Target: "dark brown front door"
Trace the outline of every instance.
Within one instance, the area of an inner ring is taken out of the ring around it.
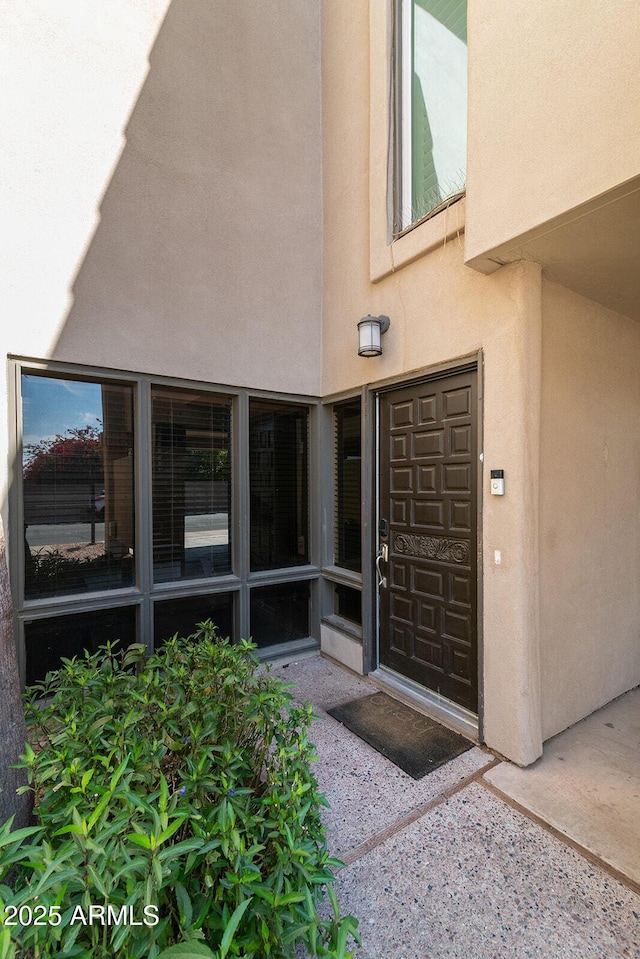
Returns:
[[[388,554],[379,560],[379,573],[387,578],[380,586],[380,663],[475,713],[478,707],[477,614],[477,514],[476,491],[477,459],[477,370],[471,369],[380,394],[380,545],[388,548]]]

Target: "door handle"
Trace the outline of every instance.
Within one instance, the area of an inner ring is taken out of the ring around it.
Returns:
[[[387,577],[382,573],[381,566],[382,562],[388,562],[388,556],[389,548],[387,543],[385,543],[380,545],[378,553],[376,557],[376,569],[378,576],[378,582],[377,584],[379,588],[387,588]]]

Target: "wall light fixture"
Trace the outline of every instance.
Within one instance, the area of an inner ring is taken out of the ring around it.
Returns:
[[[381,335],[389,329],[390,323],[389,317],[384,315],[378,316],[367,315],[358,322],[358,330],[359,342],[358,355],[365,357],[370,357],[382,355]]]

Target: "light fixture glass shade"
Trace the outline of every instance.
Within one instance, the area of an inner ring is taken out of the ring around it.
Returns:
[[[381,355],[382,351],[381,340],[381,325],[380,318],[368,315],[358,322],[359,345],[358,354],[365,357],[371,357]]]
[[[389,329],[390,323],[389,317],[384,315],[378,316],[368,315],[358,322],[359,346],[358,352],[359,356],[370,357],[382,355],[381,335]]]

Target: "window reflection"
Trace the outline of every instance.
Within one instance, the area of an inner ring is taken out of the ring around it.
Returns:
[[[397,79],[397,121],[400,145],[396,174],[398,193],[396,230],[402,230],[430,213],[444,202],[462,196],[466,183],[467,110],[467,0],[400,0],[398,43],[399,75]]]
[[[23,484],[25,551],[25,597],[32,598],[123,587],[134,583],[135,522],[134,517],[133,388],[116,384],[70,380],[30,374],[23,374]]]
[[[224,594],[200,595],[154,603],[154,649],[159,649],[171,636],[187,637],[192,635],[199,624],[208,620],[212,621],[221,637],[233,637],[233,615],[234,601],[233,594],[223,593]]]
[[[251,638],[260,648],[306,638],[310,633],[309,618],[310,585],[307,581],[252,588],[250,596],[250,626]]]
[[[249,445],[250,454],[251,542],[251,571],[262,570],[309,563],[308,531],[308,408],[253,399],[250,403]]]
[[[362,507],[361,486],[361,416],[360,399],[346,404],[335,407],[335,564],[356,571],[361,571],[361,511]]]
[[[231,572],[230,516],[231,510],[231,453],[230,448],[231,398],[171,389],[154,389],[152,395],[153,493],[153,529],[154,581],[160,582],[216,576]]]
[[[337,583],[334,587],[334,611],[337,615],[362,627],[362,595],[359,590]]]
[[[26,685],[42,681],[48,672],[61,668],[61,658],[84,658],[85,652],[92,655],[108,643],[117,644],[116,647],[120,652],[136,641],[136,610],[133,606],[57,616],[51,619],[35,620],[25,626],[26,662]]]

